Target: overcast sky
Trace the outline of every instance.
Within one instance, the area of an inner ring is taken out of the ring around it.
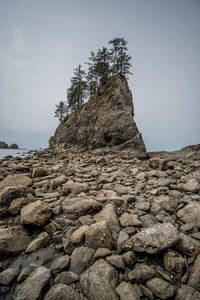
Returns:
[[[0,0],[0,139],[10,144],[14,142],[21,146],[35,149],[39,147],[47,147],[50,136],[54,134],[58,121],[54,117],[55,105],[61,100],[66,100],[66,89],[70,84],[70,80],[73,75],[73,69],[87,61],[91,51],[96,51],[100,48],[107,45],[108,41],[115,37],[124,37],[128,42],[128,53],[133,57],[133,75],[128,82],[134,98],[135,118],[148,150],[169,150],[178,149],[187,145],[200,143],[200,0],[68,0]]]

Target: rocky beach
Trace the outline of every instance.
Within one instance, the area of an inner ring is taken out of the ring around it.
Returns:
[[[178,151],[168,152],[146,152],[145,145],[133,119],[134,112],[132,98],[126,80],[119,75],[112,79],[90,99],[80,111],[72,115],[58,127],[55,134],[50,140],[50,148],[37,152],[31,157],[1,159],[0,165],[0,299],[9,300],[88,300],[135,300],[156,299],[195,300],[200,299],[200,174],[200,145],[188,146]]]

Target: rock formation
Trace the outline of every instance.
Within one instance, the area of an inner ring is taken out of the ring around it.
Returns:
[[[123,76],[118,74],[113,77],[94,94],[85,105],[77,111],[68,116],[67,120],[63,121],[57,128],[54,136],[50,138],[49,144],[51,148],[62,146],[66,147],[67,145],[72,144],[82,146],[86,149],[92,149],[107,146],[117,146],[121,149],[130,148],[135,151],[141,153],[146,151],[143,140],[133,119],[134,113],[131,91],[129,90],[127,82]]]
[[[9,146],[11,147],[7,146],[9,145],[4,142],[0,141],[0,149],[19,149],[18,145],[14,143]]]
[[[84,151],[76,146],[71,146],[67,149],[53,149],[37,152],[32,156],[19,160],[15,158],[8,158],[0,161],[0,253],[1,258],[0,271],[0,299],[29,300],[52,300],[56,299],[83,300],[173,299],[178,300],[186,299],[191,300],[200,299],[200,230],[200,144],[170,153],[148,153],[149,159],[143,160],[136,158],[132,150],[120,151],[109,147]]]
[[[0,149],[8,149],[9,147],[5,142],[1,141],[0,142]]]

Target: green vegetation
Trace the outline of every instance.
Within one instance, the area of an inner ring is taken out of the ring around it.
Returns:
[[[98,50],[97,53],[92,52],[87,62],[88,68],[86,71],[82,70],[82,66],[80,64],[74,71],[74,75],[71,80],[71,86],[67,90],[67,102],[61,101],[56,106],[55,117],[57,117],[61,123],[67,120],[67,116],[78,109],[84,104],[88,97],[92,96],[100,87],[106,83],[107,79],[119,73],[124,76],[128,79],[128,76],[132,74],[130,70],[132,66],[131,63],[131,56],[127,52],[127,41],[123,38],[114,38],[108,42],[110,48],[103,47],[103,48]]]

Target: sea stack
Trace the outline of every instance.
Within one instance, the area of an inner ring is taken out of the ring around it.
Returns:
[[[134,109],[133,105],[132,94],[128,86],[127,80],[124,76],[117,74],[111,78],[90,98],[86,104],[70,115],[58,126],[54,135],[50,138],[49,142],[50,148],[65,148],[70,145],[77,145],[87,149],[93,149],[107,146],[111,147],[115,147],[120,150],[125,149],[130,149],[139,153],[146,153],[146,149],[141,135],[133,118],[134,114]]]

